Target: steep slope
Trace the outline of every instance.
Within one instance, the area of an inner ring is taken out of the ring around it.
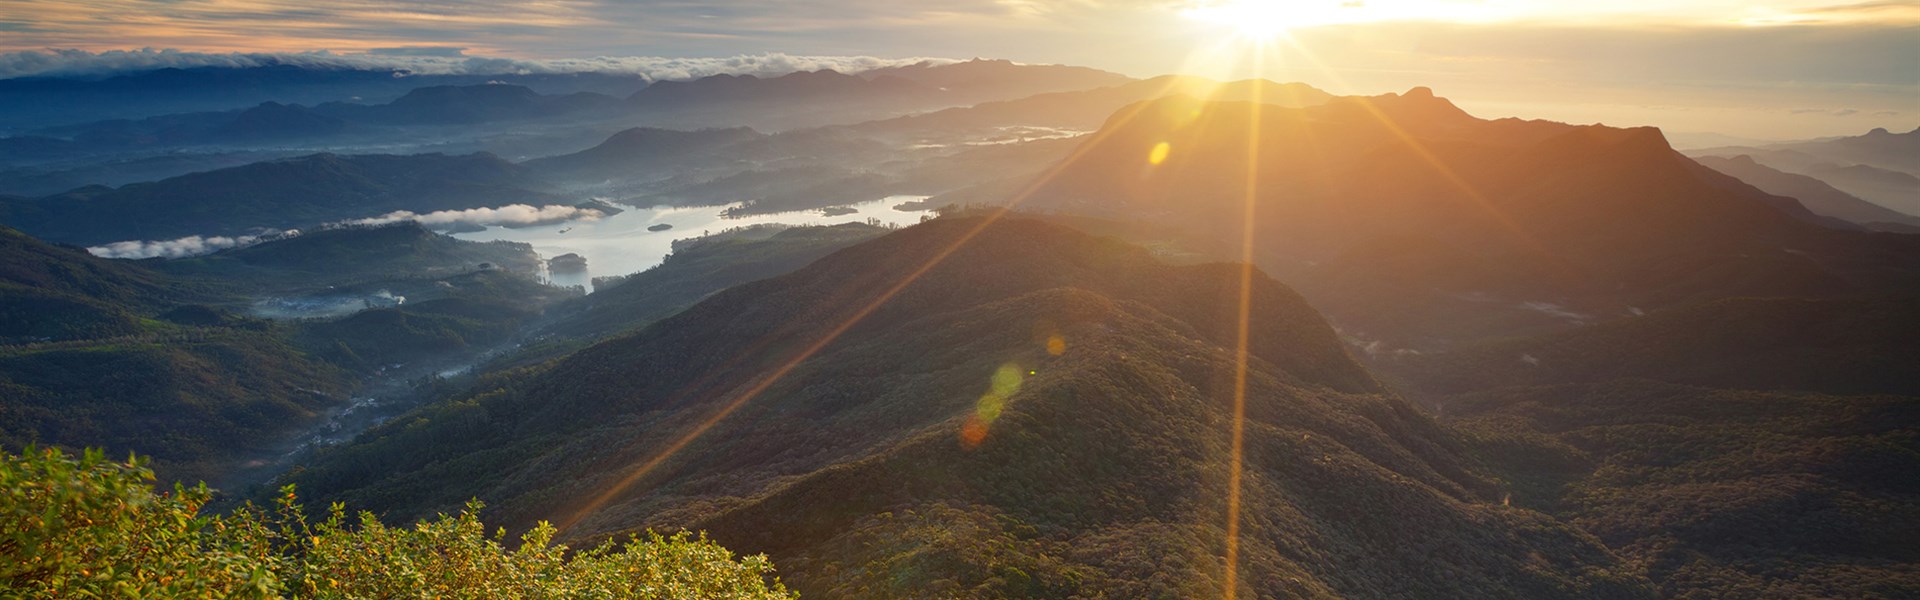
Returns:
[[[1816,178],[1781,171],[1756,162],[1749,156],[1741,155],[1730,158],[1707,156],[1694,159],[1699,163],[1715,170],[1735,177],[1768,193],[1796,199],[1810,211],[1873,229],[1906,232],[1920,231],[1920,217],[1898,212],[1847,194]]]
[[[491,378],[466,395],[420,410],[326,454],[289,476],[307,492],[402,516],[423,515],[478,495],[508,524],[582,511],[580,519],[562,518],[573,538],[648,527],[707,529],[732,549],[772,554],[786,581],[805,593],[835,597],[1190,597],[1218,594],[1225,515],[1240,268],[1230,265],[1166,266],[1135,247],[1031,220],[939,219],[834,253],[793,274],[729,289],[631,336],[604,342],[549,365]],[[1459,458],[1452,440],[1423,416],[1389,395],[1345,353],[1333,331],[1296,295],[1262,275],[1252,278],[1244,508],[1239,580],[1244,594],[1303,596],[1646,597],[1643,585],[1589,538],[1533,513],[1499,506],[1497,489]],[[869,314],[867,302],[910,276],[915,279]],[[678,450],[652,467],[635,471],[666,447]]]
[[[263,228],[286,229],[309,227],[336,220],[375,216],[396,210],[429,211],[501,206],[517,203],[543,204],[551,199],[523,169],[487,153],[468,155],[314,155],[245,165],[114,188],[92,187],[0,207],[0,220],[44,239],[70,243],[97,244],[128,240],[172,239],[192,235],[235,235]]]
[[[128,263],[94,258],[80,249],[46,244],[13,230],[0,229],[0,344],[0,444],[15,449],[29,443],[105,448],[116,453],[137,452],[155,457],[157,470],[168,479],[192,480],[215,476],[237,455],[268,450],[289,432],[343,401],[348,382],[340,371],[311,359],[282,340],[270,324],[225,316],[204,307],[176,308],[177,303],[207,298],[208,293]]]
[[[1197,241],[1237,249],[1252,182],[1258,263],[1295,284],[1349,334],[1396,348],[1429,349],[1472,338],[1563,328],[1574,323],[1702,299],[1748,295],[1820,295],[1913,290],[1920,277],[1920,237],[1839,231],[1817,225],[1805,210],[1675,154],[1657,130],[1476,118],[1420,87],[1405,94],[1339,99],[1321,106],[1294,109],[1174,97],[1123,109],[1028,200],[1029,205],[1062,212],[1162,222],[1187,227]]]
[[[164,304],[168,297],[178,294],[153,273],[128,264],[98,259],[78,248],[48,244],[11,228],[0,227],[0,278],[0,343],[24,340],[62,340],[130,334],[141,330],[135,310]]]

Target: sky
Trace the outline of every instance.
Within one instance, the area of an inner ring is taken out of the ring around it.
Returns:
[[[685,59],[748,56],[1009,58],[1017,61],[1087,65],[1142,77],[1177,72],[1222,77],[1260,76],[1306,82],[1340,93],[1378,93],[1428,85],[1476,114],[1632,125],[1770,139],[1857,133],[1876,126],[1907,131],[1920,123],[1920,0],[1759,0],[1614,0],[1606,2],[1527,0],[462,0],[0,0],[0,74],[13,65],[57,65],[64,59],[49,50],[109,51],[148,48],[207,53],[327,51],[339,55],[425,59],[481,56],[536,61],[641,56]]]

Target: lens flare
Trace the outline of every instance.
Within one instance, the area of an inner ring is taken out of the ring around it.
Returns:
[[[1154,165],[1160,165],[1167,159],[1171,149],[1170,143],[1164,142],[1160,142],[1151,149],[1148,156],[1148,163]]]
[[[993,422],[1000,417],[1009,399],[1018,392],[1026,377],[1034,371],[1026,371],[1019,365],[1011,362],[1000,365],[990,378],[989,389],[976,402],[974,410],[963,422],[959,433],[962,446],[968,449],[978,447],[986,438]]]

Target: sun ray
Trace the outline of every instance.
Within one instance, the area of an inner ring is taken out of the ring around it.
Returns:
[[[586,504],[558,522],[558,530],[568,531],[619,497],[673,456],[701,437],[719,423],[758,396],[961,248],[988,227],[1012,211],[1109,136],[1137,118],[1149,108],[1153,101],[1148,100],[1133,104],[1063,159],[1038,176],[1002,205],[989,213],[977,224],[924,263],[772,372],[741,392],[706,419],[643,462],[634,467]],[[1179,80],[1170,80],[1153,97],[1163,97],[1180,85]]]
[[[1258,199],[1263,106],[1261,85],[1255,85],[1250,92],[1252,102],[1249,107],[1249,128],[1244,186],[1237,316],[1231,433],[1229,456],[1228,504],[1225,547],[1225,571],[1223,597],[1232,600],[1237,597],[1241,509],[1243,499],[1244,439],[1250,335],[1256,207]],[[1261,55],[1256,53],[1253,58],[1255,72],[1259,72],[1263,62]]]

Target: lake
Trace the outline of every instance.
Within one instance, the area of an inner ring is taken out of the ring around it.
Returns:
[[[590,277],[633,274],[659,264],[670,251],[674,240],[698,237],[730,228],[757,224],[828,225],[875,220],[888,225],[912,225],[929,211],[903,211],[893,208],[903,203],[924,200],[928,196],[900,195],[846,206],[854,212],[825,217],[820,210],[757,215],[729,218],[722,213],[738,204],[713,206],[636,208],[623,205],[625,212],[597,220],[515,228],[494,226],[483,231],[452,234],[459,239],[475,241],[505,240],[530,244],[543,260],[571,252],[587,258],[586,271],[550,274],[551,281],[558,285],[580,285],[591,291]],[[673,226],[665,231],[648,231],[660,223]]]

